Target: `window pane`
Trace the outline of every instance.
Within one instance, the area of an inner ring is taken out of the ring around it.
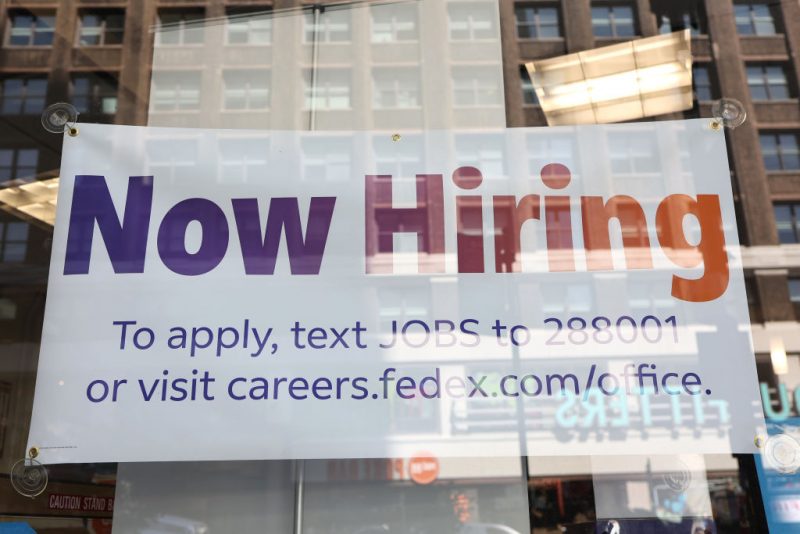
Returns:
[[[774,205],[774,213],[779,241],[781,243],[796,243],[796,238],[792,218],[792,210],[789,205],[781,204]]]

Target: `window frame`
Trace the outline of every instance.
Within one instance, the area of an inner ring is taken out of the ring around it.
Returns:
[[[222,89],[220,110],[226,113],[247,112],[263,112],[271,110],[271,96],[272,98],[271,85],[272,79],[270,70],[263,68],[255,68],[251,69],[243,68],[231,68],[222,70]],[[244,98],[245,106],[241,108],[231,108],[227,106],[228,98],[229,82],[226,76],[234,76],[238,74],[266,75],[267,86],[263,89],[266,91],[266,105],[262,107],[254,107],[251,105],[252,95],[254,91],[259,89],[254,82],[252,78],[247,78],[243,88],[236,88],[244,91]]]
[[[24,116],[28,116],[40,114],[45,108],[47,103],[48,76],[44,73],[8,73],[0,78],[0,117]],[[15,97],[20,99],[20,113],[3,113],[7,96],[5,89],[5,81],[15,79],[23,80],[23,94],[19,97]],[[31,80],[40,80],[44,81],[44,92],[42,96],[42,106],[32,111],[26,111],[25,108],[28,101],[29,94],[28,82]]]
[[[273,19],[274,15],[271,8],[264,6],[232,5],[227,5],[225,15],[224,42],[226,46],[270,46],[273,44],[274,32]],[[253,31],[252,24],[253,21],[259,19],[258,15],[262,15],[269,23],[269,38],[267,42],[252,42],[251,36]],[[247,25],[247,42],[231,42],[230,38],[232,20],[234,24],[241,24],[243,23]],[[248,15],[252,15],[253,19],[248,19]]]
[[[181,47],[192,46],[199,47],[204,45],[205,37],[205,27],[197,22],[205,19],[205,7],[191,6],[184,7],[178,6],[159,7],[156,14],[156,33],[154,41],[156,47]],[[162,29],[164,25],[161,18],[163,14],[178,14],[180,17],[177,23],[173,22],[166,23],[168,27],[176,28],[179,36],[178,42],[172,43],[165,43],[162,41],[164,33]],[[186,42],[187,26],[199,26],[200,38],[198,42]],[[189,15],[200,15],[195,19],[188,19]]]
[[[3,45],[9,48],[52,48],[55,37],[55,26],[57,14],[57,10],[53,9],[32,11],[28,9],[11,7],[7,14],[6,30]],[[27,44],[12,44],[14,26],[13,19],[19,15],[26,15],[32,17],[32,22],[28,28],[30,31]],[[35,40],[37,31],[37,21],[43,17],[52,17],[53,24],[49,31],[44,33],[50,33],[51,37],[49,44],[35,44]]]
[[[34,146],[0,146],[0,151],[11,151],[11,163],[8,167],[12,172],[13,176],[6,179],[0,178],[0,183],[6,183],[18,180],[23,180],[27,178],[34,179],[38,173],[40,161],[41,150]],[[36,161],[31,175],[19,176],[18,174],[20,154],[23,151],[33,151],[36,155]],[[6,166],[2,166],[2,168],[6,168]]]
[[[151,91],[149,100],[150,112],[155,113],[195,113],[201,111],[202,107],[202,70],[194,69],[183,69],[177,70],[154,71],[152,76],[151,85]],[[175,105],[168,109],[160,109],[156,107],[156,101],[153,95],[157,92],[157,76],[163,76],[176,78],[187,74],[193,74],[197,79],[198,83],[196,87],[198,97],[196,107],[183,107],[180,103],[180,97],[183,92],[181,83],[174,84],[170,84],[170,90],[176,95],[174,99]]]
[[[501,39],[501,29],[494,25],[494,20],[492,17],[489,21],[492,35],[485,37],[476,37],[475,20],[471,13],[468,15],[466,21],[468,37],[464,38],[454,38],[452,24],[453,21],[451,8],[456,10],[459,6],[480,5],[473,2],[465,1],[452,2],[447,4],[447,32],[448,42],[454,43],[473,42],[490,42]]]
[[[562,20],[560,4],[556,2],[525,2],[514,5],[515,28],[515,34],[517,39],[522,41],[541,40],[564,40],[564,32],[562,26]],[[539,9],[545,8],[554,9],[556,16],[556,27],[558,35],[554,37],[550,36],[544,37],[540,36],[541,23]],[[519,12],[526,9],[533,9],[534,19],[532,23],[521,24],[519,17]],[[533,27],[536,35],[531,37],[521,37],[520,32],[520,26]]]
[[[749,36],[762,37],[782,35],[783,30],[779,23],[780,17],[776,17],[772,5],[767,0],[736,0],[732,3],[734,8],[732,14],[734,18],[734,24],[736,28],[738,36]],[[773,29],[773,33],[758,33],[758,20],[754,13],[754,7],[759,5],[766,7],[770,15],[770,19]],[[748,15],[749,31],[745,33],[740,32],[737,14],[737,6],[746,6],[748,9]]]
[[[377,111],[390,110],[418,110],[422,108],[422,86],[419,68],[414,66],[408,67],[376,66],[371,68],[372,96],[372,109]],[[414,87],[410,89],[401,87],[402,79],[398,76],[388,78],[396,96],[402,92],[412,93],[416,94],[416,102],[414,105],[404,106],[396,104],[398,99],[395,96],[395,105],[392,106],[379,102],[380,98],[378,98],[384,91],[378,89],[380,82],[387,81],[387,78],[381,79],[381,74],[387,72],[392,73],[402,72],[407,73],[413,73],[416,77],[412,80]]]
[[[119,94],[118,72],[116,77],[111,73],[104,71],[99,72],[95,71],[78,71],[71,73],[69,81],[69,97],[70,101],[74,106],[75,90],[75,81],[79,78],[85,78],[89,80],[89,93],[84,97],[87,99],[88,105],[86,109],[82,110],[76,105],[80,113],[88,115],[96,115],[113,116],[118,112]],[[116,101],[116,108],[114,112],[110,113],[103,111],[102,100],[110,96],[110,90],[108,95],[104,94],[103,87],[101,87],[103,79],[110,80],[114,88],[114,92],[113,96]]]
[[[766,173],[778,173],[783,172],[796,173],[800,172],[800,130],[763,130],[759,132],[759,147],[761,151],[763,165]],[[777,159],[779,164],[779,168],[770,168],[766,162],[767,154],[772,155],[772,152],[765,152],[763,139],[769,136],[775,139],[775,150],[774,155]],[[793,136],[795,140],[793,149],[788,150],[783,148],[780,141],[782,136]],[[784,158],[793,153],[798,160],[798,165],[795,167],[785,167]]]
[[[748,87],[752,100],[756,102],[790,101],[796,99],[796,92],[793,86],[791,73],[787,62],[775,61],[753,61],[745,63],[745,71]],[[773,85],[769,83],[770,76],[767,72],[769,67],[776,67],[780,68],[787,97],[773,97],[771,93]],[[760,81],[767,95],[767,98],[756,98],[753,92],[753,87],[750,83],[750,75],[751,69],[759,69],[759,73]]]
[[[642,35],[641,34],[638,21],[638,12],[636,3],[632,1],[606,1],[598,2],[592,1],[590,7],[590,15],[592,30],[592,34],[595,39],[628,39]],[[613,10],[618,7],[628,7],[631,11],[631,35],[620,35],[617,30],[617,25]],[[597,35],[594,30],[595,26],[592,12],[596,9],[608,9],[608,25],[612,35]]]
[[[125,35],[125,10],[120,8],[92,8],[80,8],[77,15],[76,34],[74,46],[78,47],[122,47]],[[83,38],[84,22],[83,17],[87,15],[93,15],[100,18],[100,23],[99,42],[96,44],[84,44],[81,42]],[[109,32],[107,21],[108,15],[119,15],[122,19],[122,25],[118,31],[112,29],[111,32],[120,34],[119,43],[107,43],[107,36]]]
[[[412,39],[398,39],[398,23],[403,23],[406,21],[398,21],[398,17],[393,15],[388,23],[392,38],[389,40],[375,40],[375,30],[376,24],[375,15],[376,13],[375,8],[380,6],[371,5],[369,18],[370,24],[369,38],[371,44],[383,44],[418,43],[420,38],[419,31],[419,12],[414,4],[398,4],[397,7],[402,6],[408,9],[413,16],[413,21],[415,37]]]

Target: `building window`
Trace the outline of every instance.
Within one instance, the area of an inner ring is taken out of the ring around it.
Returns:
[[[454,2],[448,4],[448,16],[449,36],[451,41],[476,40],[482,40],[493,39],[497,37],[496,18],[496,11],[491,4],[485,3]]]
[[[151,106],[154,111],[168,111],[197,110],[200,106],[200,95],[201,77],[199,72],[193,71],[172,71],[168,72],[153,72]]]
[[[421,103],[420,92],[420,82],[418,70],[414,68],[393,68],[377,68],[373,70],[373,104],[376,109],[396,109],[419,108]]]
[[[616,176],[624,176],[637,178],[648,175],[652,176],[658,173],[660,164],[659,157],[658,143],[653,135],[646,135],[632,136],[628,133],[610,133],[608,138],[609,148],[609,156],[612,173]]]
[[[788,285],[790,300],[794,309],[795,317],[796,319],[800,319],[800,278],[796,277],[790,277],[788,280]]]
[[[796,132],[789,132],[785,133],[760,133],[760,140],[762,155],[765,167],[767,171],[790,170],[800,170],[800,135]]]
[[[268,172],[268,152],[269,140],[265,138],[253,138],[220,139],[220,164],[221,174],[228,180],[244,183],[261,180]]]
[[[351,105],[351,75],[348,69],[319,69],[313,82],[310,71],[306,71],[304,76],[305,92],[305,109],[331,110],[340,109],[349,109]]]
[[[769,2],[737,1],[734,7],[735,21],[739,35],[774,35],[776,31],[775,19]]]
[[[272,13],[262,8],[228,8],[226,13],[227,17],[227,31],[226,36],[228,44],[248,44],[261,45],[271,43],[272,37]]]
[[[524,105],[538,105],[539,103],[534,86],[531,80],[528,69],[525,65],[520,65],[520,72],[523,102]]]
[[[117,110],[117,101],[118,83],[114,77],[105,73],[87,73],[73,75],[71,81],[71,102],[80,113],[114,115]]]
[[[618,38],[631,37],[636,35],[636,27],[634,17],[634,9],[632,5],[625,3],[610,3],[602,2],[592,6],[591,11],[593,33],[595,37],[611,37]]]
[[[122,43],[124,30],[124,11],[120,10],[92,10],[90,11],[82,11],[80,15],[79,45],[84,46],[109,45],[117,45]]]
[[[8,46],[49,46],[53,44],[55,21],[55,12],[43,12],[35,13],[25,10],[15,10],[10,13],[9,18],[9,26],[10,28],[8,42]]]
[[[698,36],[706,33],[704,21],[702,18],[693,13],[685,12],[680,14],[678,18],[671,18],[665,15],[660,15],[659,34],[665,34],[683,30],[690,29],[690,35],[694,36]]]
[[[39,151],[34,148],[0,148],[0,182],[19,179],[28,179],[29,182],[35,177],[37,170]]]
[[[515,11],[517,33],[518,39],[536,39],[557,38],[561,37],[559,18],[559,13],[557,5],[522,4],[516,6]]]
[[[789,244],[800,243],[800,227],[798,219],[800,215],[800,203],[776,203],[773,207],[779,242],[782,244]]]
[[[0,114],[7,115],[37,114],[42,112],[45,106],[47,86],[47,78],[43,76],[12,76],[2,80],[0,84]]]
[[[162,45],[176,45],[199,44],[203,42],[204,36],[203,21],[205,14],[203,9],[163,9],[158,11],[158,25],[156,37],[157,44]]]
[[[2,221],[0,224],[0,261],[7,263],[11,262],[16,263],[23,262],[26,258],[28,240],[29,224],[24,222],[12,221]]]
[[[323,11],[311,12],[306,13],[304,20],[304,43],[311,43],[316,42],[321,43],[336,43],[349,42],[351,39],[351,12],[347,9],[332,9]],[[315,17],[317,17],[317,24],[315,24]]]
[[[470,107],[493,106],[502,104],[502,95],[497,75],[494,68],[470,67],[454,67],[452,73],[453,80],[454,102],[457,107]]]
[[[711,65],[695,64],[692,67],[692,79],[696,100],[703,102],[704,101],[710,101],[715,99],[716,91],[712,76]]]
[[[371,42],[376,43],[418,41],[417,7],[413,4],[390,4],[371,7]]]
[[[787,69],[785,64],[748,64],[746,68],[748,85],[750,89],[751,95],[754,100],[775,100],[788,99],[792,97],[788,80]]]
[[[223,106],[225,110],[262,110],[269,108],[270,86],[270,72],[266,70],[232,70],[224,72],[224,83]]]

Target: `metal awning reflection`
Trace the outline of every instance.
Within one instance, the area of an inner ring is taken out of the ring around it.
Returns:
[[[32,219],[49,227],[53,227],[56,213],[56,201],[58,190],[59,178],[57,177],[9,187],[0,190],[0,208],[24,219]]]
[[[668,34],[636,40],[558,57],[534,61],[526,64],[538,98],[549,125],[612,123],[637,119],[690,109],[692,105],[691,37],[688,29]]]

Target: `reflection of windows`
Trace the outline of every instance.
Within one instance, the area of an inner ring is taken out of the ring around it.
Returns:
[[[520,73],[523,102],[524,105],[537,105],[539,104],[535,89],[530,77],[528,70],[524,65],[520,65]]]
[[[416,173],[423,172],[422,162],[424,147],[419,137],[403,135],[403,143],[395,143],[387,144],[377,137],[374,142],[374,157],[376,174],[383,175],[391,175],[396,178],[407,179],[415,177]]]
[[[629,3],[599,2],[595,2],[591,10],[593,34],[597,37],[630,37],[636,35],[633,6]]]
[[[35,114],[42,112],[44,108],[47,86],[47,78],[43,76],[14,76],[3,79],[0,85],[0,113],[4,115]]]
[[[387,4],[389,5],[372,6],[371,10],[372,26],[371,38],[372,42],[393,42],[414,41],[418,40],[417,17],[417,7],[412,4]]]
[[[317,11],[318,20],[315,26],[315,13],[311,12],[307,13],[304,18],[304,43],[310,43],[316,42],[321,43],[348,42],[351,40],[351,23],[350,19],[351,15],[350,10],[346,9],[328,9],[330,10]]]
[[[114,45],[121,44],[123,39],[124,25],[124,11],[116,9],[111,10],[93,10],[81,11],[80,16],[79,44],[83,46],[102,45]]]
[[[148,173],[166,179],[172,179],[176,176],[196,167],[198,159],[198,149],[196,139],[170,139],[169,144],[157,139],[153,139],[147,143],[146,151],[147,155]]]
[[[697,36],[706,33],[704,21],[705,20],[697,18],[692,14],[684,11],[677,20],[670,20],[669,17],[662,15],[660,20],[659,33],[664,34],[670,33],[681,30],[690,29],[690,35]]]
[[[0,222],[0,261],[5,262],[23,262],[26,257],[29,227],[28,223],[12,221]]]
[[[631,309],[639,311],[657,310],[674,307],[675,303],[674,299],[665,296],[657,284],[652,283],[629,280],[627,282],[627,297]]]
[[[800,319],[800,278],[793,277],[788,279],[788,284],[790,300],[793,306],[796,319]]]
[[[449,36],[452,41],[471,40],[482,40],[497,38],[497,31],[495,23],[496,15],[495,9],[490,3],[450,2],[448,6]]]
[[[17,179],[32,178],[36,175],[38,162],[39,150],[34,148],[0,148],[0,182]]]
[[[623,133],[625,134],[610,134],[609,143],[611,166],[611,170],[614,175],[639,175],[657,173],[659,168],[659,154],[655,140],[652,135]]]
[[[200,105],[200,91],[201,77],[198,71],[172,71],[170,72],[153,72],[151,103],[155,111],[198,110]]]
[[[264,109],[269,108],[270,72],[266,70],[231,70],[223,73],[224,84],[223,105],[225,110],[247,110]]]
[[[761,146],[762,155],[765,167],[768,171],[775,170],[796,170],[800,169],[800,144],[798,139],[800,136],[795,132],[789,132],[785,133],[761,133],[759,137]]]
[[[373,104],[375,108],[380,109],[415,108],[420,107],[420,84],[418,70],[414,68],[377,68],[373,70]]]
[[[591,311],[593,298],[591,285],[585,284],[554,284],[541,285],[540,289],[542,296],[542,311],[547,314],[566,313],[571,312],[575,313]]]
[[[302,139],[303,163],[303,179],[308,180],[333,181],[345,181],[350,178],[351,148],[348,140],[340,137],[307,137]]]
[[[453,80],[454,102],[457,107],[465,107],[494,106],[502,104],[502,97],[499,80],[495,69],[490,67],[454,67],[452,71]]]
[[[227,31],[226,36],[228,44],[269,44],[272,39],[272,17],[271,13],[267,12],[262,8],[249,8],[229,7],[226,12],[227,18]]]
[[[88,74],[73,75],[71,81],[71,101],[78,111],[82,113],[99,114],[114,114],[117,110],[117,80],[105,73],[90,73]]]
[[[33,13],[27,10],[13,10],[10,14],[8,45],[13,46],[48,46],[52,45],[54,35],[55,15],[52,11]]]
[[[692,78],[696,99],[699,101],[709,101],[714,99],[716,92],[714,84],[712,80],[712,74],[710,65],[700,64],[694,64],[692,68]]]
[[[388,333],[392,332],[392,321],[396,321],[401,325],[410,320],[428,320],[431,307],[431,296],[429,290],[410,287],[385,287],[378,289],[379,313],[382,333]]]
[[[737,30],[740,35],[772,35],[776,33],[776,27],[769,1],[745,1],[737,0],[734,6],[735,19]]]
[[[561,36],[559,21],[559,13],[557,5],[551,4],[522,4],[515,7],[516,25],[518,38],[523,39],[533,39],[556,38]]]
[[[781,244],[790,244],[800,242],[800,228],[798,218],[800,215],[800,203],[774,203],[773,208],[779,240]]]
[[[503,138],[495,135],[491,136],[480,135],[482,136],[458,135],[455,140],[456,161],[458,166],[470,166],[475,167],[481,171],[485,179],[491,179],[505,176],[504,157],[505,144]]]
[[[203,8],[194,8],[186,9],[183,8],[179,9],[161,9],[158,13],[158,27],[156,35],[158,45],[175,45],[198,44],[203,42],[204,32],[202,21],[205,15]]]
[[[528,165],[529,175],[533,177],[538,177],[543,166],[549,163],[556,162],[561,163],[569,167],[575,172],[575,162],[578,160],[576,152],[575,142],[573,136],[569,135],[558,135],[556,134],[542,135],[533,134],[528,136],[526,143],[528,159]]]
[[[246,182],[264,178],[268,169],[267,148],[268,144],[265,139],[250,138],[246,139],[220,139],[220,174],[227,181]]]
[[[747,76],[747,82],[750,89],[751,95],[754,100],[772,100],[787,99],[791,97],[787,73],[787,68],[785,64],[765,63],[749,64],[746,66]]]
[[[312,84],[311,71],[306,71],[304,75],[305,91],[305,109],[349,109],[351,104],[351,74],[349,69],[319,69]]]

